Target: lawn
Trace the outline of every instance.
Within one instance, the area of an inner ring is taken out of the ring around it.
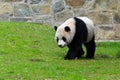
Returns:
[[[119,80],[120,78],[120,42],[97,42],[97,46],[96,50],[95,59],[86,59],[83,57],[84,58],[68,61],[70,60],[64,60],[64,57],[68,49],[67,48],[59,48],[56,43],[54,39],[54,34],[55,34],[54,30],[50,27],[45,25],[28,23],[24,23],[6,22],[0,22],[0,72],[0,80]]]

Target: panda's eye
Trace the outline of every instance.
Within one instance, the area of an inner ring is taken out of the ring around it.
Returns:
[[[66,38],[64,37],[61,38],[63,39],[61,40],[66,41]]]

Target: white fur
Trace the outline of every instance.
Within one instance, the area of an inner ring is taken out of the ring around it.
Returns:
[[[86,17],[76,17],[78,18],[82,20],[83,20],[86,25],[88,32],[87,41],[85,42],[89,42],[92,38],[94,34],[94,25],[92,20]]]

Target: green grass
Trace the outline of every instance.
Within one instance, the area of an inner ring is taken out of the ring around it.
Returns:
[[[78,60],[74,60],[68,61],[70,60],[64,60],[64,57],[67,51],[67,47],[62,49],[58,47],[54,39],[54,35],[55,33],[53,29],[47,26],[38,24],[24,23],[4,22],[0,22],[0,72],[0,80],[119,80],[120,78],[119,73],[120,75],[120,42],[101,42],[97,43],[97,47],[95,57],[96,58],[91,60],[89,59],[82,58]]]

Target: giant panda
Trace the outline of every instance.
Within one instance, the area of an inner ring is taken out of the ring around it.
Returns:
[[[80,58],[84,53],[82,46],[83,43],[85,45],[87,54],[86,53],[86,58],[94,58],[95,50],[95,40],[94,25],[92,20],[86,17],[75,17],[67,19],[64,23],[59,26],[56,26],[54,27],[55,31],[55,39],[57,42],[58,46],[62,48],[66,46],[68,46],[69,49],[65,57],[65,59],[69,60],[73,59]]]

